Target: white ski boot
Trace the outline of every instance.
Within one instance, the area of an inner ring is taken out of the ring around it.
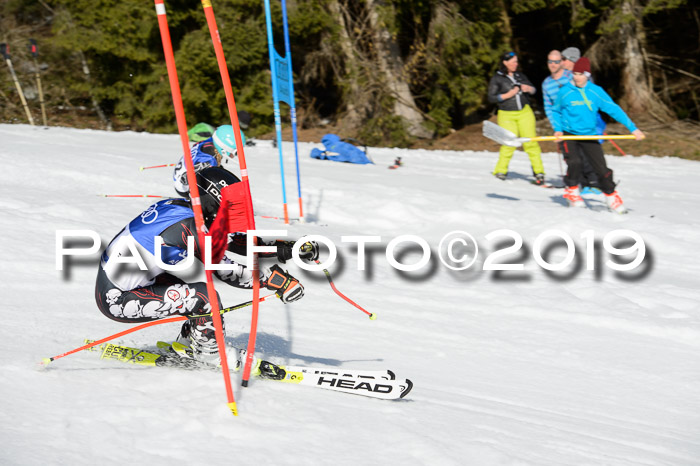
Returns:
[[[578,186],[572,187],[566,187],[563,196],[564,199],[567,200],[569,207],[585,207],[585,203],[580,193]]]
[[[624,205],[622,200],[617,191],[610,194],[606,194],[606,202],[609,210],[616,213],[621,214],[626,214],[628,211]]]
[[[193,350],[191,347],[178,341],[174,341],[170,346],[170,351],[176,354],[181,358],[188,359],[216,367],[220,367],[221,363],[220,357],[218,352],[205,352]],[[242,362],[246,351],[229,345],[226,345],[226,352],[229,369],[234,372],[238,372],[242,366]]]

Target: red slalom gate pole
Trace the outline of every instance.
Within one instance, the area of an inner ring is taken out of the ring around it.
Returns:
[[[160,168],[165,167],[169,167],[177,165],[176,163],[171,163],[173,164],[165,164],[153,166],[140,167],[139,169],[142,171],[148,169]]]
[[[152,326],[178,321],[187,320],[187,317],[183,316],[174,317],[148,322],[115,334],[109,336],[61,354],[50,358],[44,358],[40,364],[47,365],[51,362],[66,356],[82,351],[127,334]]]
[[[185,115],[180,90],[166,15],[165,6],[162,0],[155,0],[155,5],[164,52],[175,113],[185,161],[191,202],[194,214],[199,243],[204,248],[204,222],[195,171],[190,153]],[[207,296],[212,307],[213,321],[227,397],[227,405],[234,416],[238,414],[233,392],[226,354],[222,323],[216,291],[214,285],[211,271],[207,269],[206,274]],[[259,295],[254,297],[254,305],[257,306]],[[242,144],[237,142],[239,148],[242,148]]]
[[[626,156],[627,155],[618,145],[614,140],[610,139],[611,144],[619,151],[622,156]],[[603,131],[603,135],[607,135],[607,133]]]
[[[165,196],[155,195],[146,195],[148,194],[140,195],[115,195],[102,194],[97,196],[106,197],[111,197],[132,198],[165,198]]]
[[[168,323],[187,320],[188,316],[175,316],[169,318],[161,319],[145,323],[117,333],[61,354],[50,358],[43,358],[39,364],[46,366],[51,363],[51,362],[64,357],[90,348],[105,342],[110,341],[121,336],[132,333],[147,327]],[[249,301],[220,310],[221,314],[246,307],[252,304],[252,301]],[[277,296],[276,293],[273,293],[260,298],[260,302],[262,302],[269,298]]]
[[[235,138],[241,175],[247,194],[246,201],[248,230],[255,230],[255,224],[253,207],[249,184],[248,174],[244,151],[244,146],[240,134],[240,127],[235,102],[220,36],[213,10],[211,0],[201,0],[208,27],[215,52],[222,81]],[[247,387],[250,376],[255,348],[258,320],[259,307],[258,303],[260,292],[258,262],[257,253],[253,253],[252,266],[253,294],[253,306],[251,322],[251,328],[242,378],[242,386]],[[256,245],[258,241],[254,239],[252,244]]]
[[[337,295],[369,316],[370,320],[376,320],[377,317],[376,314],[369,312],[347,297],[336,288],[329,272],[327,269],[322,269],[331,287]],[[317,259],[315,262],[320,265],[320,263]]]
[[[627,155],[621,148],[620,150],[620,146],[618,146],[616,142],[611,139],[610,142],[614,147],[615,145],[615,150],[616,148],[618,152],[623,155],[623,157]]]
[[[618,144],[613,141],[615,140],[610,140],[610,141],[615,148],[620,152],[622,156],[626,156],[627,154],[620,148]]]

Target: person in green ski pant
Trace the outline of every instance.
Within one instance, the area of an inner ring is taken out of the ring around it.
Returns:
[[[498,105],[498,125],[510,131],[519,137],[536,137],[535,116],[529,104],[530,96],[536,94],[536,89],[525,75],[518,68],[518,58],[516,52],[507,52],[501,58],[499,69],[489,82],[488,91],[488,97],[489,101]],[[544,168],[541,158],[541,148],[537,142],[525,142],[523,146],[524,151],[528,154],[535,179],[535,184],[545,184]],[[500,147],[499,159],[493,173],[498,179],[505,180],[507,176],[509,164],[515,150],[514,147],[504,145]]]

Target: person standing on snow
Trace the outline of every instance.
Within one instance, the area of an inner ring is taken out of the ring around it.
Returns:
[[[489,82],[488,89],[488,97],[489,101],[498,105],[498,125],[510,131],[519,137],[526,137],[530,138],[536,136],[535,117],[529,103],[530,96],[536,94],[536,89],[525,75],[518,70],[518,58],[515,52],[507,52],[501,58],[499,69]],[[535,178],[535,183],[541,185],[545,183],[544,167],[541,158],[541,148],[537,142],[531,141],[523,143],[523,149],[529,156]],[[507,176],[509,164],[515,150],[512,146],[501,145],[499,159],[493,173],[498,179],[505,180]]]
[[[595,172],[588,161],[584,158],[583,163],[583,172],[581,185],[582,187],[581,194],[600,194],[599,183]],[[568,47],[561,52],[562,60],[562,66],[569,76],[569,81],[571,80],[573,68],[576,62],[581,57],[581,53],[579,49],[575,47]],[[599,112],[596,117],[596,128],[594,134],[598,134],[603,135],[606,128],[606,124]],[[556,103],[556,93],[551,101]],[[591,76],[589,81],[594,82]],[[568,161],[565,157],[565,161],[568,166]],[[598,141],[602,144],[603,140]],[[560,146],[560,152],[563,152]]]
[[[205,283],[187,283],[164,270],[156,261],[154,240],[158,235],[164,239],[160,251],[162,264],[174,265],[188,258],[188,237],[194,237],[193,255],[203,263],[202,248],[197,237],[193,211],[190,202],[184,199],[164,199],[152,205],[123,228],[105,249],[101,257],[96,283],[95,296],[98,307],[105,316],[118,322],[133,323],[155,320],[175,315],[194,316],[184,323],[173,347],[179,355],[216,366],[220,362],[213,324],[210,305]],[[222,189],[239,181],[237,177],[220,167],[209,167],[196,174],[205,226],[210,228],[218,212]],[[246,236],[242,234],[229,235],[226,254],[221,262],[231,265],[233,270],[216,270],[217,277],[234,287],[249,289],[253,286],[252,272],[244,266],[246,253]],[[299,281],[278,265],[260,269],[260,286],[276,292],[285,304],[302,299],[305,290]],[[293,242],[258,240],[258,244],[277,246],[277,252],[260,254],[264,257],[275,257],[283,263],[292,258]],[[318,243],[306,241],[300,249],[300,258],[314,262],[318,257]],[[119,256],[132,256],[132,247],[137,250],[147,270],[142,270],[133,264],[120,263]]]
[[[562,60],[562,65],[565,70],[572,72],[575,64],[581,57],[581,53],[579,49],[575,47],[567,47],[561,52]]]
[[[639,140],[645,137],[623,110],[616,104],[602,88],[589,81],[590,73],[590,62],[586,57],[582,57],[575,64],[573,70],[573,82],[568,83],[560,89],[556,104],[552,109],[552,123],[556,136],[569,135],[587,135],[594,134],[598,112],[603,111],[622,124]],[[569,159],[567,173],[564,179],[566,186],[564,197],[570,206],[583,207],[584,203],[578,187],[582,174],[583,160],[587,159],[597,175],[609,209],[619,213],[626,213],[626,209],[620,196],[615,190],[612,171],[607,166],[601,145],[595,140],[569,140],[563,142],[564,157]]]
[[[575,64],[581,56],[581,53],[579,49],[575,47],[568,47],[561,52],[562,58],[563,60],[562,65],[564,69],[570,72],[573,72],[573,68]],[[595,134],[603,135],[607,125],[598,112],[596,123],[596,130]],[[595,178],[595,174],[591,169],[589,173],[592,178],[591,178],[597,185],[597,179]],[[594,83],[593,77],[589,75],[589,81]],[[603,140],[598,141],[602,144]]]
[[[231,159],[237,156],[236,143],[232,125],[224,125],[218,127],[212,135],[212,136],[192,146],[191,151],[191,156],[195,171],[198,172],[206,168],[220,166],[223,160]],[[184,160],[184,156],[182,156],[175,167],[173,174],[174,187],[179,196],[185,197],[189,197],[189,193],[187,177],[187,172]],[[241,132],[242,144],[246,144],[245,135]]]
[[[548,55],[547,60],[547,64],[550,74],[542,83],[544,110],[551,124],[552,119],[551,115],[552,109],[557,99],[560,88],[572,79],[573,73],[564,67],[562,54],[557,50],[552,50]]]

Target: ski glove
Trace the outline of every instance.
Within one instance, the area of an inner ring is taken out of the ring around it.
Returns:
[[[287,304],[301,299],[304,295],[304,289],[297,279],[296,279],[277,265],[273,265],[270,269],[271,273],[265,285],[267,289],[276,291],[281,301]]]
[[[315,241],[307,241],[300,246],[299,254],[301,259],[311,262],[316,261],[319,257],[319,253],[320,249],[318,243]],[[277,241],[277,257],[279,261],[283,263],[292,258],[292,249],[295,243],[290,241]]]

